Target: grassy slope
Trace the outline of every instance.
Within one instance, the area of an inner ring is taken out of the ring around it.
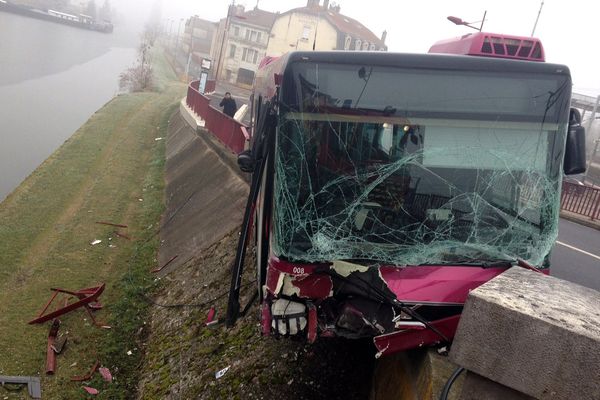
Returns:
[[[44,398],[80,398],[84,395],[80,385],[69,381],[70,376],[87,372],[96,357],[113,370],[117,383],[110,398],[123,397],[131,388],[135,366],[140,362],[135,349],[132,334],[144,323],[135,317],[125,321],[121,317],[134,314],[139,317],[145,308],[135,295],[140,286],[150,285],[152,280],[147,271],[154,261],[158,238],[152,236],[163,208],[163,183],[164,141],[154,141],[155,137],[166,136],[167,118],[185,92],[185,85],[176,81],[161,55],[156,56],[157,91],[118,96],[103,107],[12,193],[0,206],[0,375],[43,375],[49,323],[37,326],[27,325],[27,321],[35,316],[50,295],[49,287],[82,288],[106,281],[107,289],[101,298],[106,308],[96,314],[101,321],[110,321],[115,329],[105,330],[90,326],[88,317],[81,309],[62,318],[61,333],[68,333],[69,342],[65,352],[58,356],[57,376],[43,379]],[[115,236],[112,227],[95,224],[99,219],[129,225],[125,232],[135,239],[130,242]],[[95,246],[89,245],[93,239],[101,239],[102,243]],[[135,355],[118,358],[128,350],[132,350]]]

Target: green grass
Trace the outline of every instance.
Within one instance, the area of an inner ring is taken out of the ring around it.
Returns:
[[[117,96],[100,110],[17,188],[0,206],[0,375],[44,375],[46,345],[49,323],[33,326],[27,324],[39,311],[50,295],[50,287],[76,289],[106,282],[106,292],[100,297],[106,308],[96,313],[100,321],[109,321],[114,329],[106,330],[92,326],[86,313],[79,309],[63,317],[60,332],[67,333],[69,340],[65,352],[57,357],[57,375],[42,378],[44,398],[83,398],[84,394],[80,384],[70,382],[69,377],[86,373],[97,358],[112,370],[117,381],[111,385],[95,382],[102,391],[100,398],[124,398],[132,395],[141,351],[135,351],[137,331],[142,327],[146,307],[138,293],[152,287],[153,279],[148,271],[155,265],[158,238],[154,236],[163,208],[163,194],[164,140],[155,141],[155,137],[165,137],[168,117],[175,110],[178,100],[185,95],[185,85],[176,81],[161,53],[155,53],[156,91]],[[114,228],[94,223],[102,220],[129,225],[124,231],[135,240],[127,241],[114,235]],[[103,243],[93,246],[89,244],[93,239],[101,239]],[[127,356],[128,349],[133,351],[133,356]]]

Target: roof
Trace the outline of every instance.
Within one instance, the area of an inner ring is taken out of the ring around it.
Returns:
[[[379,47],[385,46],[385,44],[379,37],[357,20],[330,9],[326,10],[323,6],[316,4],[292,9],[280,14],[281,15],[292,13],[302,13],[326,18],[337,30],[350,36],[364,40],[377,45]]]
[[[270,30],[278,14],[262,10],[255,7],[254,9],[246,11],[240,14],[236,14],[238,18],[233,19],[238,23],[246,23],[266,28],[268,30]]]

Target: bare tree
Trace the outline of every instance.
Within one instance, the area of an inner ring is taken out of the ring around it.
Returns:
[[[133,92],[138,92],[152,89],[153,74],[150,50],[152,47],[151,41],[152,35],[146,30],[142,36],[142,40],[138,49],[138,55],[135,66],[129,68],[120,75],[119,85],[121,90],[127,90]]]

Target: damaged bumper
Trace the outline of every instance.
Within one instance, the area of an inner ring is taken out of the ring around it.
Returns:
[[[305,264],[291,263],[271,256],[267,270],[262,309],[262,329],[264,335],[273,334],[287,336],[303,335],[312,343],[319,337],[331,337],[338,336],[350,338],[372,337],[379,355],[388,354],[447,341],[453,339],[463,306],[469,291],[488,281],[505,270],[505,268],[481,268],[469,266],[425,266],[411,267],[365,266],[342,261],[324,264]]]

